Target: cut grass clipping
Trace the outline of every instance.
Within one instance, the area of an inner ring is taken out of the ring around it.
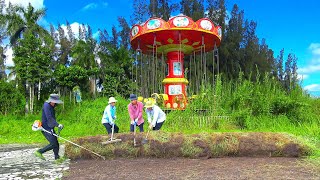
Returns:
[[[108,137],[106,136],[95,136],[73,139],[74,142],[108,158],[124,157],[126,158],[145,157],[168,158],[176,157],[199,158],[207,158],[231,156],[276,157],[297,157],[306,156],[312,154],[312,149],[303,142],[299,140],[294,136],[289,134],[283,133],[254,132],[242,133],[232,132],[234,133],[207,133],[190,135],[179,133],[172,133],[157,131],[149,133],[147,144],[140,144],[145,137],[146,133],[140,133],[136,136],[137,146],[134,148],[133,141],[133,134],[129,133],[117,134],[116,138],[122,139],[122,142],[112,144],[102,145],[101,142],[106,141]],[[67,143],[66,146],[66,155],[71,159],[95,159],[100,158],[89,152]]]

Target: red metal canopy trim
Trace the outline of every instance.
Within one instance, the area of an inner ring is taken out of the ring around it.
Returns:
[[[205,52],[209,51],[213,49],[215,45],[219,46],[221,41],[221,26],[215,26],[211,20],[207,18],[202,18],[195,22],[188,16],[177,16],[172,18],[167,22],[160,18],[152,18],[148,20],[143,24],[139,25],[134,25],[131,30],[130,37],[131,44],[134,50],[140,48],[143,53],[153,53],[153,46],[156,45],[158,49],[157,53],[165,53],[169,52],[173,50],[178,50],[184,51],[185,54],[189,54],[194,51],[198,51],[202,45],[205,45]]]

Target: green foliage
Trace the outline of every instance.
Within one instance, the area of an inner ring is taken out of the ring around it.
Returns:
[[[59,85],[59,86],[68,88],[70,91],[75,86],[80,86],[82,90],[83,89],[88,86],[88,71],[83,68],[83,67],[75,65],[73,66],[67,67],[63,65],[59,65],[61,66],[58,66],[54,73],[54,76],[56,81]]]
[[[5,115],[10,114],[14,114],[21,113],[22,110],[24,110],[25,102],[25,97],[21,94],[17,88],[15,88],[15,84],[12,82],[6,82],[2,80],[0,80],[0,93],[1,91],[0,98],[0,113]]]
[[[24,39],[19,40],[19,45],[14,48],[14,56],[13,60],[15,64],[15,70],[18,77],[24,81],[28,80],[30,82],[34,83],[47,78],[50,76],[50,72],[48,68],[51,62],[51,50],[47,47],[42,45],[42,41],[34,35],[30,33],[31,34],[25,34]]]
[[[120,49],[110,48],[107,52],[103,52],[99,53],[99,56],[101,60],[101,64],[102,68],[101,69],[102,75],[104,75],[103,79],[104,95],[109,96],[114,96],[115,94],[119,94],[125,97],[129,95],[133,90],[133,83],[131,80],[131,75],[133,60],[130,55],[128,51],[123,47],[118,48]],[[106,46],[108,46],[107,43]]]
[[[95,62],[94,49],[96,44],[95,40],[91,39],[86,41],[82,40],[79,40],[72,49],[71,54],[73,58],[72,64],[75,65],[79,66],[85,69],[86,70],[88,70],[92,68],[97,67],[97,63]]]

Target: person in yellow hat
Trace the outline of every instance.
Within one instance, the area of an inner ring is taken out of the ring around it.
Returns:
[[[147,101],[145,105],[147,115],[149,124],[149,128],[153,130],[160,130],[160,129],[165,121],[166,119],[166,115],[161,109],[161,108],[156,105],[151,101]]]
[[[119,127],[115,124],[116,114],[116,107],[115,105],[117,101],[114,97],[110,97],[108,103],[108,104],[105,109],[103,115],[101,122],[105,127],[109,135],[110,134],[112,133],[112,128],[114,125],[114,133],[118,133],[119,131]]]

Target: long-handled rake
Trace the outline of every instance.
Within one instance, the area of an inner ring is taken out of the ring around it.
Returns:
[[[37,120],[33,123],[32,128],[33,129],[31,130],[36,131],[40,130],[53,135],[54,136],[55,136],[68,142],[78,147],[88,151],[89,152],[90,152],[97,156],[103,158],[101,159],[105,160],[105,157],[86,148],[75,143],[60,136],[43,128],[42,125],[41,121]]]
[[[113,138],[114,132],[114,124],[113,122],[112,129],[111,138],[110,139],[106,141],[101,143],[101,144],[106,145],[104,144],[109,144],[123,141],[121,139],[117,139]]]
[[[136,147],[137,146],[136,141],[136,122],[134,125],[134,140],[133,138],[134,142],[134,147]]]

